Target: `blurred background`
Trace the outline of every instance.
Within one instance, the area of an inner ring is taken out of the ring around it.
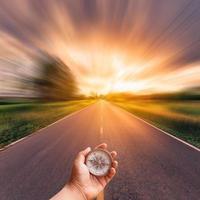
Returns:
[[[197,146],[200,144],[200,46],[200,0],[194,0],[75,0],[0,0],[0,7],[0,143],[2,147],[72,112],[88,105],[100,98],[106,99],[138,115],[143,118]]]

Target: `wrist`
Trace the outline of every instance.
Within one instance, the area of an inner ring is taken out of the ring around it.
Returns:
[[[88,199],[84,193],[79,185],[75,183],[71,182],[69,183],[65,186],[65,189],[73,195],[74,199],[83,200],[88,200]]]

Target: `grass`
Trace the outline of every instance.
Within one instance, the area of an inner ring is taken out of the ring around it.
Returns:
[[[5,103],[0,104],[0,148],[21,138],[34,132],[39,129],[48,125],[69,114],[73,112],[81,109],[90,104],[94,102],[94,100],[81,100],[77,101],[55,102],[41,103],[43,102],[19,102]]]
[[[195,146],[200,148],[200,101],[166,101],[146,100],[138,101],[140,100],[134,101],[126,100],[122,101],[114,101],[115,104],[123,108],[137,116],[166,131],[194,145]]]

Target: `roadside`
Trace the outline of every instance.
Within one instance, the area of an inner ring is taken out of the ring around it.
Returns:
[[[45,103],[43,102],[28,102],[18,103],[20,102],[9,104],[4,104],[0,105],[0,148],[1,148],[22,138],[60,119],[67,115],[79,110],[89,105],[95,101],[93,100],[78,100],[74,101],[54,102],[49,102]]]
[[[161,129],[187,142],[199,148],[200,146],[200,102],[196,101],[156,101],[151,100],[131,101],[126,100],[124,101],[111,101],[115,104],[139,117]]]

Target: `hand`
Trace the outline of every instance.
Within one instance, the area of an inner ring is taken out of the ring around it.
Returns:
[[[85,164],[85,159],[87,154],[91,151],[91,150],[90,146],[84,150],[80,152],[79,153],[75,159],[73,167],[70,181],[68,185],[66,186],[69,187],[76,188],[76,190],[79,190],[85,198],[86,199],[92,199],[96,197],[105,187],[114,176],[116,173],[116,169],[118,165],[118,162],[114,160],[117,155],[118,154],[114,151],[111,152],[111,157],[112,155],[113,161],[112,166],[107,176],[99,177],[93,175],[89,173],[89,171],[86,165]],[[103,143],[104,144],[101,144],[94,148],[100,148],[105,149],[107,148],[107,144]]]
[[[114,160],[117,155],[118,154],[114,151],[111,152],[111,157],[112,155],[113,161],[112,166],[107,176],[101,177],[97,177],[89,173],[89,171],[86,165],[85,164],[85,159],[87,154],[91,151],[91,150],[90,146],[84,150],[80,152],[79,153],[76,158],[74,162],[71,176],[70,181],[63,189],[50,199],[53,200],[64,200],[68,199],[72,200],[89,200],[97,197],[97,196],[105,187],[113,177],[116,173],[116,169],[118,164],[118,162]],[[103,143],[94,148],[100,148],[105,149],[107,148],[107,144]]]

